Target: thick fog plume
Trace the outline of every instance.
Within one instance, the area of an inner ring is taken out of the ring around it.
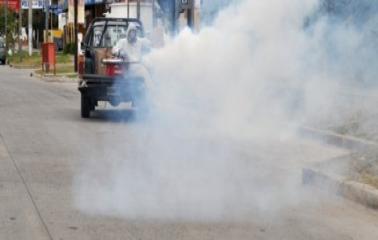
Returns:
[[[220,13],[212,26],[203,28],[197,35],[187,29],[168,41],[165,47],[153,51],[144,58],[153,80],[148,84],[151,107],[147,120],[129,124],[115,133],[100,135],[91,157],[86,156],[84,165],[75,181],[76,201],[80,209],[92,213],[113,214],[128,218],[150,218],[196,220],[213,220],[258,210],[271,210],[298,203],[305,198],[300,192],[299,172],[280,176],[280,167],[288,165],[293,158],[284,154],[278,159],[262,152],[285,153],[285,145],[279,144],[293,138],[298,126],[320,122],[338,121],[340,116],[333,114],[339,107],[338,90],[346,85],[360,84],[358,79],[370,82],[378,68],[371,68],[376,61],[371,59],[373,47],[364,45],[370,29],[368,20],[363,28],[332,17],[322,3],[315,0],[245,0],[231,5]],[[122,136],[127,136],[128,142],[119,141]]]

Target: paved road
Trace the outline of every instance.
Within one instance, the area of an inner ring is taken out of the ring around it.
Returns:
[[[240,158],[249,160],[250,156],[260,159],[260,166],[273,177],[272,183],[278,187],[267,188],[271,193],[266,201],[270,207],[260,209],[256,203],[256,209],[248,212],[241,211],[235,216],[227,215],[208,222],[203,219],[179,220],[159,218],[148,219],[149,213],[142,214],[143,219],[128,217],[121,206],[118,213],[108,214],[88,210],[101,203],[96,194],[84,197],[88,207],[76,205],[78,190],[76,186],[78,177],[89,167],[90,171],[85,177],[101,178],[99,184],[109,181],[107,174],[111,159],[106,149],[114,143],[114,149],[124,153],[127,159],[127,152],[138,144],[135,140],[144,125],[133,121],[129,112],[102,111],[90,120],[82,120],[79,116],[79,96],[74,83],[61,83],[45,82],[28,76],[28,71],[16,70],[6,67],[0,67],[0,239],[136,239],[291,239],[332,239],[336,240],[365,239],[378,239],[378,212],[320,191],[300,187],[300,167],[314,161],[340,155],[343,151],[308,141],[294,140],[286,143],[284,148],[275,145],[281,143],[255,143],[254,148],[246,143],[236,144],[235,149],[241,152]],[[297,186],[288,190],[300,191],[300,196],[295,194],[279,194],[281,188],[279,179],[286,179],[291,176]],[[274,167],[269,163],[277,163],[285,156],[291,160]],[[257,184],[251,183],[255,190]],[[191,194],[190,189],[185,192]],[[294,196],[294,200],[287,196]]]

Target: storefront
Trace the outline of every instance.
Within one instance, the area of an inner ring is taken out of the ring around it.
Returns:
[[[85,0],[85,25],[87,26],[94,18],[99,17],[104,17],[104,13],[107,11],[106,8],[106,4],[104,0]]]

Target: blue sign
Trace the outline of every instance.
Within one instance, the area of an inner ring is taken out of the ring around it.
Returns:
[[[104,0],[85,0],[85,5],[90,5],[101,4],[105,2]]]
[[[85,5],[94,5],[95,3],[95,1],[93,0],[85,0]]]
[[[53,4],[49,6],[49,11],[57,15],[64,12],[63,7],[62,5]]]
[[[43,9],[44,7],[44,0],[32,0],[32,8],[35,9]],[[21,8],[24,9],[28,9],[29,7],[29,1],[27,0],[22,0],[21,3]]]

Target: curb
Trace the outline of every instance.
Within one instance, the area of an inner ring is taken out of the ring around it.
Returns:
[[[53,77],[49,76],[38,76],[40,77],[36,77],[43,81],[48,82],[63,82],[61,83],[65,82],[76,83],[78,82],[78,79],[76,78],[70,78],[63,76],[57,76]]]
[[[24,69],[31,70],[35,70],[39,69],[40,66],[32,65],[18,65],[18,66],[10,64],[9,67],[16,69]]]
[[[313,169],[309,168],[304,168],[302,174],[302,180],[304,185],[313,185],[318,187],[322,187],[327,186],[327,189],[336,190],[337,194],[351,200],[372,208],[374,209],[378,209],[378,190],[371,186],[366,184],[353,181],[344,181],[341,177],[336,175],[326,174],[318,170]]]
[[[72,83],[76,83],[78,82],[78,78],[70,78],[63,75],[48,75],[43,76],[36,74],[31,74],[31,77],[33,77],[40,80],[47,82],[55,83],[53,82],[61,83],[65,83],[67,82]]]
[[[337,194],[345,198],[359,203],[371,208],[378,209],[378,189],[370,185],[354,181],[348,180],[339,175],[335,174],[327,173],[318,166],[314,166],[312,167],[307,167],[302,169],[302,181],[304,185],[313,185],[323,189],[336,190]],[[307,127],[302,127],[300,130],[300,135],[323,141],[327,143],[335,146],[352,150],[361,150],[374,147],[378,147],[378,143],[357,138],[349,136],[346,136],[327,131],[320,130]],[[331,162],[336,159],[330,159]],[[347,162],[347,159],[343,160]]]
[[[335,133],[330,131],[320,130],[308,127],[302,127],[298,130],[302,136],[309,137],[315,139],[321,140],[329,144],[339,147],[346,148],[352,150],[354,150],[359,149],[359,150],[373,147],[377,147],[378,149],[378,143],[376,142],[366,140],[350,136],[343,135]]]

